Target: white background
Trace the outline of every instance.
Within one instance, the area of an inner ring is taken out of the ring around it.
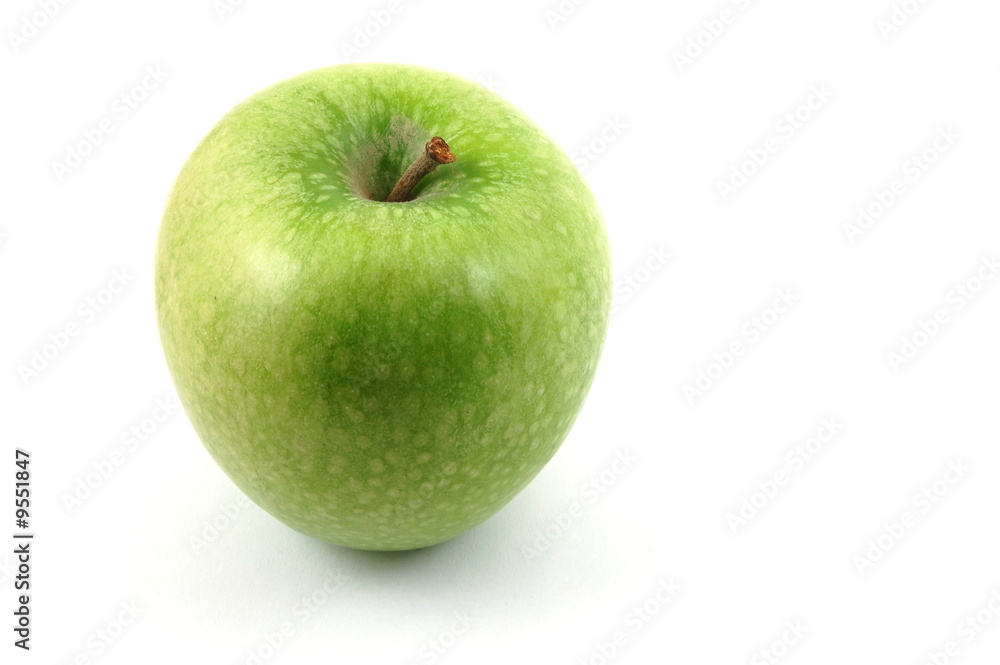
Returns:
[[[1000,453],[997,428],[1000,282],[988,263],[998,252],[999,4],[986,0],[907,3],[892,25],[893,1],[720,0],[662,3],[615,0],[480,3],[455,0],[404,0],[383,28],[391,4],[290,1],[52,2],[48,19],[34,0],[7,0],[2,11],[3,141],[0,261],[3,366],[1,496],[12,497],[15,446],[30,450],[33,486],[32,651],[13,648],[13,543],[2,547],[4,663],[248,663],[400,663],[885,663],[996,663],[1000,655]],[[160,216],[171,182],[198,141],[229,108],[258,89],[305,70],[348,61],[399,61],[436,67],[477,79],[513,101],[577,158],[602,205],[614,252],[617,302],[602,363],[585,409],[558,455],[520,496],[489,522],[442,546],[411,553],[380,554],[345,550],[300,536],[241,498],[209,457],[180,409],[154,427],[157,401],[176,403],[155,330],[151,260]],[[54,169],[107,118],[112,128],[69,174]],[[70,323],[78,330],[34,375],[24,370]],[[839,429],[805,461],[798,452],[827,418]],[[13,533],[13,501],[6,499],[1,532]],[[769,310],[781,290],[795,303],[781,314]],[[118,270],[129,282],[119,294],[104,292]],[[137,446],[122,441],[131,428],[147,429]],[[317,590],[338,574],[342,584],[332,595]],[[314,593],[323,601],[303,613],[300,601]],[[858,226],[859,206],[880,215]],[[903,357],[904,337],[921,347]],[[456,613],[472,622],[459,635]],[[136,107],[122,116],[123,93]],[[582,491],[593,480],[604,493]]]

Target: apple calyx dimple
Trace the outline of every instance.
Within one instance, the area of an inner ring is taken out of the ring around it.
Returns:
[[[457,158],[451,151],[447,143],[440,137],[433,137],[425,146],[425,150],[406,171],[394,187],[386,201],[392,203],[409,201],[413,190],[423,177],[434,171],[439,165],[453,163]]]

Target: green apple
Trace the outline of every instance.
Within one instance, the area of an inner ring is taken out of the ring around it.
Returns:
[[[184,408],[210,455],[249,498],[291,528],[334,543],[360,549],[398,550],[425,547],[455,537],[496,513],[536,476],[566,437],[589,391],[604,341],[611,295],[608,240],[599,208],[579,172],[553,140],[502,97],[457,75],[413,66],[367,63],[316,69],[276,84],[241,102],[216,125],[188,159],[171,191],[157,243],[155,277],[157,315],[164,353]]]

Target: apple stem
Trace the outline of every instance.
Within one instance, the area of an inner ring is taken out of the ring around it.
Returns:
[[[413,190],[424,177],[435,170],[440,164],[448,164],[454,162],[457,158],[451,151],[447,143],[440,137],[434,137],[425,145],[425,150],[407,170],[397,183],[388,198],[386,202],[405,202],[409,200]]]

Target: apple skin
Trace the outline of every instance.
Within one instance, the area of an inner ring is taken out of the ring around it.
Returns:
[[[216,125],[188,159],[170,193],[154,256],[156,308],[164,353],[184,409],[207,450],[236,485],[255,503],[293,529],[333,543],[359,549],[405,551],[450,539],[494,515],[533,479],[564,441],[589,391],[604,341],[611,297],[609,246],[599,207],[570,158],[537,126],[497,94],[454,74],[413,66],[363,63],[317,69],[275,84],[240,103]],[[443,136],[459,159],[424,177],[408,203],[383,203],[390,189],[432,136]]]

